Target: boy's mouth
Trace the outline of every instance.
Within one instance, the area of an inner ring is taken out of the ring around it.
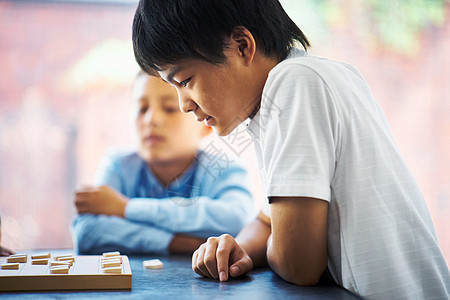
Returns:
[[[205,120],[204,118],[205,125],[209,127],[211,127],[215,125],[215,120],[210,116],[208,116]]]
[[[154,145],[158,144],[164,141],[164,137],[160,135],[154,134],[152,134],[145,137],[144,138],[144,142],[149,144]]]
[[[204,122],[205,125],[209,127],[210,127],[214,126],[216,122],[215,123],[215,119],[211,116],[207,116],[205,117],[197,117],[197,121],[200,122]]]

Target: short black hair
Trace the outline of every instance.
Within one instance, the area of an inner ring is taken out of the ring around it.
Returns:
[[[304,34],[285,12],[278,0],[140,0],[134,17],[132,38],[135,57],[138,64],[147,74],[153,74],[166,65],[173,64],[182,60],[198,59],[215,64],[220,64],[226,61],[224,51],[227,46],[227,38],[235,28],[241,26],[249,30],[254,37],[259,51],[266,56],[282,60],[287,56],[289,51],[297,40],[306,49],[311,45]]]

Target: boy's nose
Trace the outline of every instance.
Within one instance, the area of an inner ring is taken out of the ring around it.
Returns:
[[[155,125],[160,121],[158,112],[154,109],[150,109],[145,113],[144,120],[144,121],[146,124]]]
[[[197,106],[197,104],[191,99],[181,94],[179,94],[179,106],[181,111],[185,113],[193,112],[196,110]]]

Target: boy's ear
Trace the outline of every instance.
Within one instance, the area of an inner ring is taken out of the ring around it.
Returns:
[[[231,33],[230,36],[231,47],[235,47],[238,55],[243,58],[246,65],[250,65],[253,60],[256,52],[256,44],[255,40],[253,36],[248,29],[242,26],[238,26],[234,28]]]

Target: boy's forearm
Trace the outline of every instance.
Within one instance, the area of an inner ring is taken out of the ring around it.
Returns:
[[[297,255],[293,255],[293,253],[287,253],[273,246],[272,240],[270,237],[267,247],[267,261],[272,270],[285,280],[294,284],[304,286],[313,286],[317,284],[324,271],[326,266],[317,266],[311,263],[311,261],[306,261]]]
[[[285,280],[292,283],[300,285],[308,286],[317,284],[327,265],[327,224],[328,202],[314,198],[298,197],[273,197],[271,200],[272,225],[273,233],[268,243],[267,254],[268,263],[273,270]]]
[[[189,198],[169,198],[155,199],[151,198],[145,199],[134,199],[127,203],[126,211],[125,215],[128,220],[142,222],[159,227],[170,232],[174,232],[184,234],[196,234],[204,236],[217,236],[224,233],[228,233],[233,236],[237,235],[248,220],[248,214],[251,213],[252,206],[247,204],[251,199],[239,198],[231,202],[230,196],[215,200],[206,196],[202,196],[195,199],[195,205],[183,206],[185,200],[187,204],[192,204],[193,199]],[[174,203],[180,203],[180,206],[174,205]]]
[[[236,238],[237,243],[243,248],[253,261],[253,267],[267,265],[266,250],[267,252],[267,241],[271,233],[270,225],[264,222],[258,217],[253,221],[245,226]]]
[[[173,234],[165,231],[158,228],[133,222],[117,217],[111,217],[103,215],[93,215],[88,214],[84,215],[79,215],[75,220],[72,226],[72,232],[77,252],[81,254],[98,254],[103,252],[116,250],[128,254],[136,254],[152,252],[157,253],[165,253],[168,249],[170,242],[173,238]]]
[[[0,246],[0,256],[9,256],[13,254],[15,253],[11,250],[2,246]]]

